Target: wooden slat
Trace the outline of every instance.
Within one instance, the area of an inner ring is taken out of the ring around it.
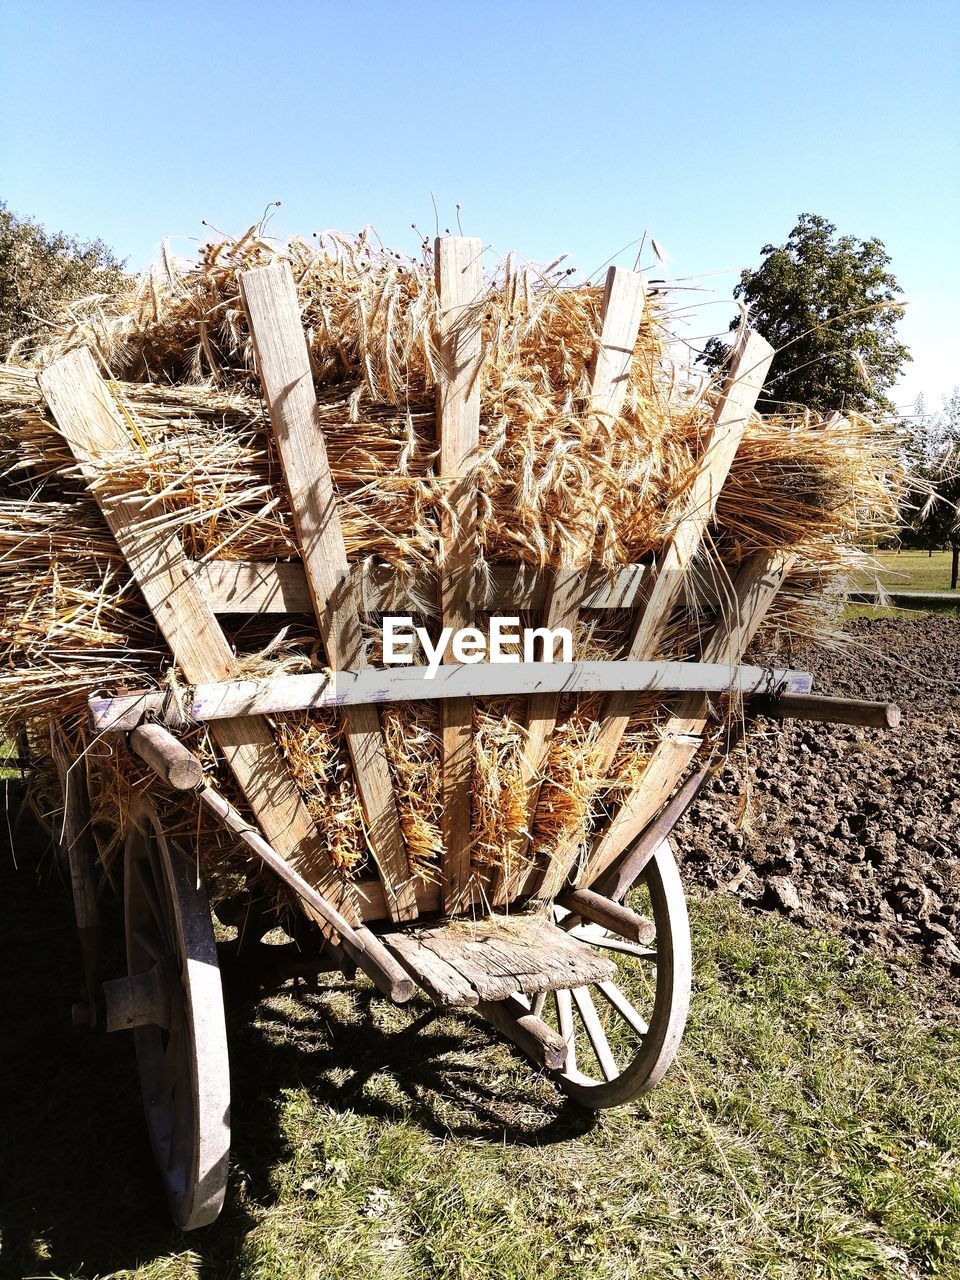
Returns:
[[[630,660],[641,661],[656,658],[663,634],[683,588],[688,572],[700,549],[706,529],[714,517],[719,494],[725,482],[749,418],[754,409],[774,354],[773,348],[757,333],[752,331],[732,369],[710,433],[706,440],[697,473],[685,499],[673,534],[668,541],[647,602],[641,612],[627,655]],[[613,760],[636,702],[628,696],[612,696],[605,710],[601,739],[605,767]]]
[[[389,916],[382,882],[377,877],[366,877],[351,882],[351,887],[357,895],[360,915],[364,921],[374,922],[387,920]],[[418,907],[421,914],[436,912],[440,910],[440,885],[435,881],[429,881],[418,878],[415,883]]]
[[[435,243],[436,286],[440,310],[440,350],[441,372],[437,388],[437,425],[440,454],[439,473],[445,485],[442,524],[443,552],[439,589],[442,624],[455,630],[473,625],[476,603],[478,488],[474,466],[479,452],[480,396],[479,376],[482,359],[482,317],[476,304],[483,293],[482,241],[470,237],[439,237]],[[441,881],[443,909],[451,914],[467,902],[472,893],[470,832],[472,777],[472,702],[468,699],[455,699],[442,705],[442,788],[443,792]]]
[[[387,936],[387,946],[399,960],[406,970],[438,1005],[475,1007],[480,999],[471,982],[415,936],[397,932]]]
[[[336,670],[361,666],[362,652],[359,605],[353,586],[326,449],[317,418],[317,402],[295,286],[289,264],[281,263],[242,273],[240,282],[263,390],[282,463],[307,582],[329,664]],[[392,918],[403,921],[417,915],[416,901],[377,708],[366,705],[344,711],[344,726],[357,788],[366,816],[370,846],[384,882]]]
[[[602,326],[592,373],[587,418],[603,423],[619,416],[628,386],[630,367],[645,306],[643,280],[639,274],[612,266],[608,272],[602,308]],[[548,693],[531,697],[528,707],[522,773],[527,792],[528,831],[532,826],[539,795],[542,769],[546,759],[559,708],[559,694]],[[583,563],[556,570],[549,584],[542,625],[552,629],[563,627],[575,632],[579,613],[584,601],[585,572],[593,548],[586,548]],[[491,889],[493,900],[498,905],[512,900],[527,876],[524,847],[505,862]]]
[[[697,472],[684,500],[673,532],[666,545],[645,607],[641,610],[628,652],[629,659],[640,661],[656,657],[664,633],[692,565],[702,545],[704,533],[714,517],[717,501],[771,364],[774,350],[759,334],[751,331],[731,370],[703,448]],[[601,775],[609,769],[636,705],[636,696],[629,693],[617,693],[610,696],[603,713],[599,742],[600,756],[598,768]],[[572,845],[555,853],[539,884],[539,895],[549,899],[565,884],[578,850]]]
[[[708,717],[708,703],[702,694],[693,694],[681,701],[664,728],[662,737],[639,783],[595,842],[578,881],[583,886],[591,885],[653,818],[671,795],[699,748]],[[794,561],[793,555],[777,552],[771,554],[759,553],[745,561],[733,585],[731,604],[725,616],[716,625],[705,647],[703,659],[710,662],[735,662],[748,646],[782,585]]]
[[[179,538],[143,522],[139,504],[133,498],[112,492],[104,485],[112,470],[111,457],[136,445],[113,394],[98,373],[89,351],[82,348],[63,357],[41,374],[40,386],[64,438],[69,444],[138,585],[185,678],[192,683],[229,679],[236,674],[236,660],[211,608],[191,578]],[[219,721],[212,731],[219,749],[273,847],[351,920],[357,917],[352,897],[327,858],[301,796],[265,722],[253,719]]]
[[[813,686],[809,673],[785,669],[686,662],[585,661],[568,663],[487,663],[441,666],[431,679],[421,665],[287,676],[201,684],[175,694],[146,691],[106,699],[94,697],[89,700],[91,726],[99,732],[129,731],[149,717],[174,727],[184,722],[197,724],[238,716],[272,715],[305,710],[312,711],[407,701],[502,696],[547,691],[581,694],[617,690],[657,692],[666,700],[687,692],[744,693],[771,689],[803,694]]]
[[[314,612],[302,562],[215,560],[191,563],[191,572],[217,615],[258,613],[277,614]],[[420,614],[430,612],[439,595],[437,572],[423,569],[406,578],[389,564],[351,564],[353,588],[359,600],[361,614],[402,613]],[[485,590],[477,599],[477,608],[498,613],[540,610],[545,604],[549,577],[532,566],[507,563],[487,566]],[[647,566],[635,563],[609,571],[597,564],[587,568],[581,609],[618,609],[635,607],[640,600]],[[708,594],[701,597],[705,608],[715,601]]]

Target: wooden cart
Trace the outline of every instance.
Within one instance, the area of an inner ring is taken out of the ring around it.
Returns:
[[[477,612],[537,611],[545,627],[574,626],[580,609],[632,609],[636,621],[628,656],[619,662],[449,665],[428,682],[416,667],[372,671],[361,664],[360,620],[364,613],[405,612],[388,571],[360,571],[348,562],[322,435],[316,425],[314,385],[292,276],[285,264],[254,269],[241,280],[262,388],[283,465],[302,558],[300,564],[189,563],[177,538],[140,521],[134,501],[103,497],[96,478],[130,442],[127,421],[87,351],[69,353],[41,375],[43,393],[190,688],[186,706],[154,691],[90,701],[96,731],[120,735],[169,788],[188,791],[297,894],[312,929],[292,955],[293,967],[364,972],[387,998],[402,1004],[419,989],[438,1005],[475,1009],[580,1103],[595,1108],[624,1104],[659,1081],[677,1051],[689,1004],[691,959],[685,898],[667,836],[709,774],[709,763],[687,776],[709,723],[711,693],[739,692],[746,711],[883,724],[893,714],[887,707],[811,698],[809,676],[742,665],[742,656],[791,567],[788,553],[754,557],[740,567],[698,662],[658,662],[661,638],[703,536],[773,355],[763,338],[751,333],[735,362],[681,518],[657,566],[626,566],[611,577],[586,563],[544,573],[505,564],[477,572],[477,493],[470,464],[479,447],[480,319],[471,304],[481,293],[481,241],[451,237],[436,242],[437,283],[443,319],[443,366],[437,405],[441,476],[448,484],[443,559],[431,581],[416,584],[438,598],[444,626],[468,627]],[[57,727],[52,738],[65,790],[64,836],[83,947],[88,992],[76,1020],[108,1029],[133,1028],[150,1139],[175,1219],[186,1230],[214,1220],[224,1199],[229,1143],[227,1050],[217,951],[208,905],[191,865],[166,834],[162,802],[144,800],[130,820],[123,861],[127,976],[100,983],[97,906],[83,790]],[[532,814],[561,694],[589,690],[608,694],[601,726],[604,759],[612,762],[639,692],[657,690],[673,713],[638,787],[597,834],[586,859],[571,847],[543,865],[534,850],[490,876],[470,864],[471,699],[501,693],[528,694],[525,763]],[[377,873],[349,883],[319,854],[314,826],[265,717],[285,711],[334,707],[342,716]],[[376,704],[400,698],[439,698],[442,707],[443,851],[437,883],[410,875]],[[332,675],[242,681],[218,618],[226,613],[313,611]],[[641,277],[615,267],[608,276],[588,412],[617,414],[644,306]],[[253,826],[216,788],[173,731],[184,724],[206,723],[254,818]]]

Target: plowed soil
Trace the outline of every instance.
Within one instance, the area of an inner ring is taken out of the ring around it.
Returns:
[[[855,620],[846,625],[851,642],[842,652],[810,652],[795,664],[814,672],[816,692],[897,701],[904,715],[900,727],[891,731],[795,722],[760,721],[762,736],[752,738],[746,753],[738,752],[677,828],[674,842],[687,880],[730,891],[751,907],[780,911],[801,922],[841,932],[851,939],[960,974],[960,617],[927,614],[914,620]]]

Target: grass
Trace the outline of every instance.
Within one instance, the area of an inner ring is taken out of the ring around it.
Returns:
[[[345,1276],[376,1280],[413,1276],[439,1280],[632,1280],[647,1277],[877,1278],[960,1273],[960,1034],[939,1010],[946,996],[932,982],[848,952],[839,940],[810,933],[777,918],[746,916],[730,897],[695,897],[692,903],[697,978],[691,1020],[679,1059],[661,1087],[632,1107],[595,1116],[579,1111],[477,1022],[463,1015],[434,1015],[425,1005],[402,1011],[342,982],[292,990],[231,1012],[234,1160],[225,1212],[215,1226],[188,1237],[169,1226],[152,1176],[134,1079],[132,1044],[123,1037],[91,1039],[70,1030],[67,1016],[78,972],[65,890],[35,867],[21,840],[19,875],[4,856],[0,877],[6,912],[0,980],[5,1057],[0,1136],[0,1272],[5,1276],[235,1277],[244,1280]]]
[[[883,576],[883,585],[887,591],[918,592],[945,592],[950,590],[951,551],[936,551],[931,555],[921,550],[904,550],[899,552],[881,552],[875,557],[887,571]],[[873,587],[873,582],[863,581],[863,588],[868,589]]]

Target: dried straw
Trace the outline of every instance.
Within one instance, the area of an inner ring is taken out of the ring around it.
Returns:
[[[439,327],[430,254],[418,261],[388,250],[370,232],[276,245],[251,231],[239,241],[211,244],[187,267],[166,258],[120,306],[91,313],[47,342],[40,362],[81,344],[93,348],[133,426],[130,448],[97,480],[97,489],[140,502],[144,520],[179,536],[190,559],[286,560],[299,555],[281,472],[259,394],[238,283],[241,270],[283,259],[296,280],[349,557],[355,561],[386,561],[402,580],[436,563],[445,490],[436,473],[434,402]],[[635,349],[623,412],[599,424],[584,413],[602,300],[598,287],[568,287],[559,267],[536,272],[509,259],[494,270],[482,301],[481,452],[475,465],[480,496],[480,550],[485,562],[519,561],[542,568],[591,559],[609,568],[658,556],[700,460],[716,392],[673,363],[658,306],[649,301]],[[26,728],[39,745],[49,719],[80,716],[89,694],[162,683],[171,677],[168,656],[128,571],[42,401],[32,366],[0,366],[0,720],[9,735]],[[890,440],[868,421],[769,420],[753,417],[720,500],[716,525],[663,642],[664,655],[691,657],[713,616],[711,603],[749,553],[784,547],[799,552],[795,570],[758,639],[765,652],[834,633],[837,585],[849,573],[858,540],[875,540],[895,523],[899,477]],[[609,778],[598,777],[597,698],[564,699],[532,827],[532,848],[540,857],[572,841],[584,846],[600,813],[638,779],[664,711],[653,701],[634,716]],[[473,857],[478,869],[500,863],[528,846],[522,701],[508,698],[478,702],[474,722]],[[364,822],[339,721],[330,714],[279,718],[276,734],[335,865],[349,874],[370,866]],[[439,722],[435,703],[390,707],[381,718],[412,871],[434,877],[441,848]],[[115,833],[142,778],[122,753],[89,743],[83,760],[97,799],[96,825]],[[240,655],[254,655],[261,672],[285,662],[316,670],[324,662],[314,629],[288,632],[279,646],[269,620],[238,620],[230,633]],[[613,657],[622,652],[630,618],[586,614],[576,643],[582,656]],[[376,620],[371,621],[368,658],[377,662]],[[422,600],[422,617],[435,622],[435,602]],[[229,861],[221,844],[211,840],[212,859]]]

